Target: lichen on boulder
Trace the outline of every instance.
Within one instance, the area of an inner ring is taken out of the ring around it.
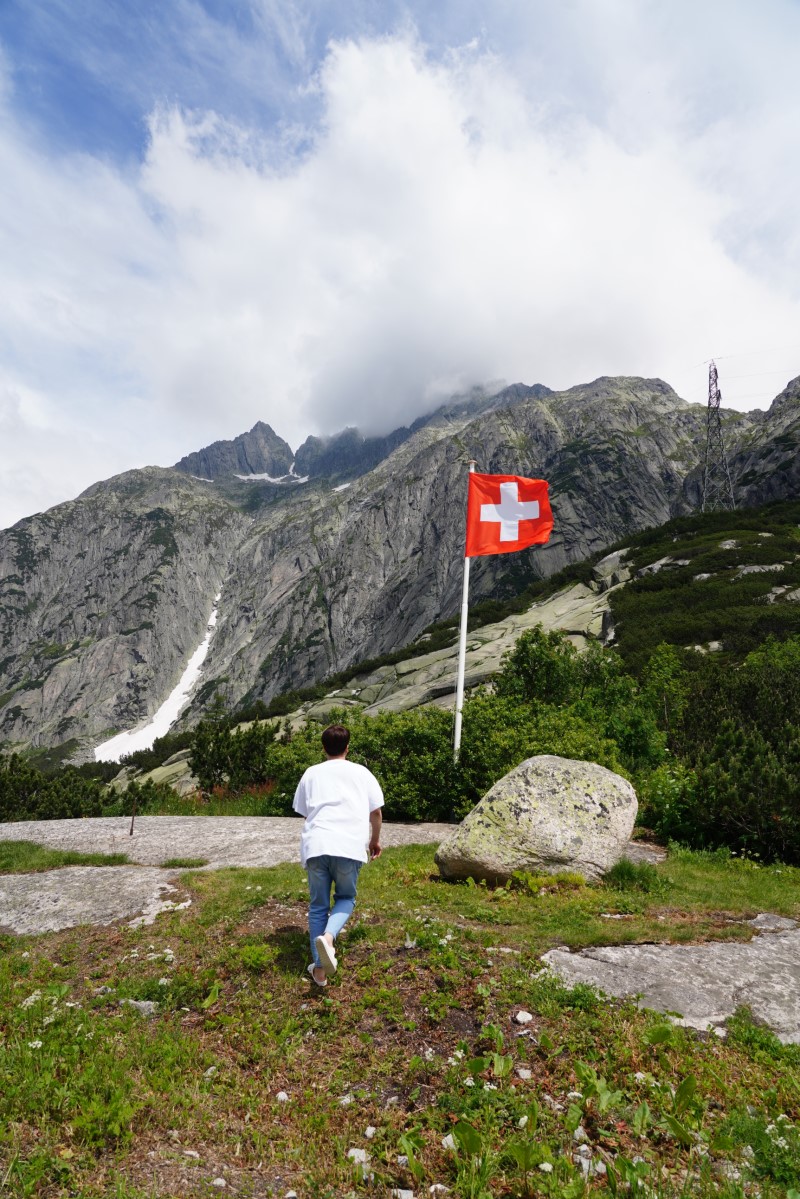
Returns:
[[[594,763],[543,755],[527,759],[498,781],[437,850],[435,859],[443,877],[454,879],[471,877],[489,882],[505,882],[517,871],[533,873],[555,873],[567,870],[582,874],[589,881],[599,878],[622,857],[634,826],[638,803],[632,785],[619,775]]]

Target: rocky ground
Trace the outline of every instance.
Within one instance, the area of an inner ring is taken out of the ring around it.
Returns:
[[[24,822],[2,826],[2,839],[35,842],[55,849],[126,854],[140,865],[117,867],[69,867],[36,874],[7,875],[0,878],[0,932],[30,935],[85,925],[108,925],[124,919],[134,927],[153,922],[159,913],[188,907],[191,900],[179,880],[183,864],[206,863],[202,868],[274,866],[299,860],[299,820],[288,818],[140,817],[131,836],[129,818]],[[749,922],[760,934],[747,943],[712,942],[693,945],[653,944],[592,948],[573,953],[565,948],[551,950],[543,960],[568,983],[587,982],[614,996],[636,996],[645,1007],[680,1014],[685,1024],[698,1028],[720,1027],[743,1002],[785,1042],[800,1042],[800,930],[793,920],[764,914]],[[386,847],[416,844],[438,844],[452,828],[442,824],[384,825],[383,842]],[[632,842],[627,855],[639,861],[663,861],[664,851]]]

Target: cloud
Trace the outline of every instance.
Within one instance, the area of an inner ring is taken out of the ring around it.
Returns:
[[[724,400],[746,409],[768,401],[797,370],[800,248],[794,209],[800,153],[783,160],[798,135],[783,113],[798,84],[766,77],[759,55],[774,50],[779,68],[787,54],[769,21],[765,30],[738,4],[725,42],[737,84],[713,60],[701,88],[702,48],[687,53],[673,9],[643,1],[641,5],[606,3],[503,7],[507,22],[477,41],[433,50],[413,31],[332,41],[309,83],[298,120],[264,126],[211,111],[161,103],[150,115],[146,156],[123,167],[87,154],[56,154],[29,135],[0,89],[0,168],[9,198],[0,215],[4,270],[0,284],[0,420],[15,423],[0,456],[37,484],[0,493],[0,523],[55,501],[124,466],[171,461],[219,436],[233,436],[261,418],[292,442],[354,422],[376,433],[409,421],[452,392],[489,380],[543,382],[558,389],[604,374],[661,375],[689,399],[705,401],[705,358],[789,346],[769,363],[752,360],[752,380],[728,384],[721,362]],[[264,1],[253,12],[274,31],[282,56],[306,70],[312,33],[306,9]],[[40,450],[47,438],[70,448],[64,468]],[[25,395],[38,397],[39,426],[21,415]],[[785,378],[758,373],[785,365]],[[782,21],[785,4],[766,5]]]

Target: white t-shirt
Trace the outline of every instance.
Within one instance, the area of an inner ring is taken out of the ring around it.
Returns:
[[[305,866],[308,859],[320,855],[339,856],[362,862],[368,861],[367,847],[370,839],[369,814],[384,805],[384,797],[379,782],[366,767],[342,758],[326,761],[307,768],[298,785],[293,802],[294,810],[306,818],[301,838],[301,865]]]

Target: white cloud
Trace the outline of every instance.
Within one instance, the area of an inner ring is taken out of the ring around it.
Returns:
[[[99,456],[114,470],[151,461],[168,462],[218,436],[232,436],[263,418],[291,441],[352,422],[377,431],[410,420],[456,388],[499,377],[565,387],[604,374],[661,375],[689,399],[705,399],[704,358],[788,346],[768,364],[749,359],[754,379],[728,385],[721,361],[724,400],[746,409],[767,401],[799,367],[798,229],[793,207],[800,155],[782,161],[797,132],[787,120],[759,129],[759,119],[780,113],[796,83],[772,84],[754,58],[772,46],[782,64],[778,35],[765,38],[739,5],[736,21],[754,40],[747,113],[734,108],[734,86],[706,98],[687,81],[701,53],[683,54],[663,6],[579,3],[550,35],[562,39],[575,30],[575,64],[587,63],[593,46],[596,69],[567,96],[551,93],[545,52],[520,17],[521,42],[536,50],[527,73],[502,46],[492,55],[476,45],[432,59],[412,35],[333,43],[316,78],[320,125],[267,136],[214,115],[163,108],[152,115],[149,151],[140,169],[126,172],[85,156],[54,160],[7,120],[0,136],[0,169],[10,196],[1,218],[0,324],[7,347],[0,370],[0,396],[38,395],[52,436],[80,441],[91,430],[90,452],[76,450],[63,474],[54,466],[34,508],[65,497],[96,479]],[[4,399],[17,431],[0,445],[0,457],[33,476],[42,436]],[[282,32],[287,54],[302,60],[303,23],[293,7]],[[19,501],[0,493],[0,525],[32,509],[30,488]],[[785,365],[785,378],[758,373]],[[749,154],[758,178],[739,160]]]

